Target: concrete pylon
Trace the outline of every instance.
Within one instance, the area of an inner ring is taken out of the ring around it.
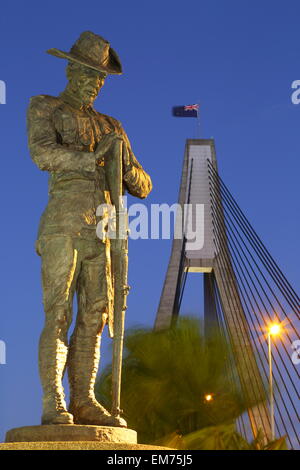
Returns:
[[[257,396],[264,397],[264,391],[261,375],[256,361],[247,323],[236,280],[227,243],[224,216],[219,187],[214,182],[213,193],[218,207],[213,203],[211,195],[211,184],[209,179],[208,160],[217,173],[217,163],[214,139],[188,139],[186,143],[178,202],[183,213],[188,213],[184,220],[180,219],[179,223],[184,223],[183,231],[186,237],[182,239],[173,239],[171,254],[154,326],[156,330],[170,327],[178,315],[178,300],[184,271],[204,274],[204,308],[205,330],[217,322],[216,304],[214,299],[213,286],[217,289],[241,385],[246,395],[250,398]],[[249,419],[253,435],[257,435],[260,428],[263,432],[266,440],[271,437],[270,421],[267,406],[263,402],[256,407],[248,410]],[[197,237],[191,239],[196,225]],[[198,217],[202,223],[200,230]],[[185,204],[189,204],[187,211]],[[217,228],[215,220],[217,216]]]

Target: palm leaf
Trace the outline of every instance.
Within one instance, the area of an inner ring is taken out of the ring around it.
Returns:
[[[227,372],[228,360],[231,353],[229,346],[217,332],[213,332],[208,339],[203,337],[201,324],[198,319],[184,317],[179,319],[177,327],[162,331],[154,331],[150,329],[133,329],[126,334],[122,377],[122,407],[129,426],[138,432],[140,441],[150,443],[174,434],[185,435],[206,428],[234,422],[252,403],[246,401],[238,381],[232,382]],[[96,384],[96,394],[99,400],[109,408],[111,400],[111,366],[108,366],[102,374]],[[207,445],[215,446],[217,441],[221,446],[227,435],[224,431],[208,438]],[[207,393],[212,393],[215,399],[208,404],[204,398]]]

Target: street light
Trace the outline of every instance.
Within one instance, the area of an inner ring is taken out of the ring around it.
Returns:
[[[280,325],[278,324],[274,324],[270,327],[269,331],[270,335],[275,336],[273,335],[278,335],[280,333],[281,329]]]
[[[271,343],[272,345],[271,337],[280,334],[281,330],[281,328],[279,324],[273,323],[275,324],[270,325],[268,331],[268,341],[269,363],[269,376],[270,398],[270,409],[271,431],[271,439],[274,440],[275,438],[275,429],[274,408],[274,397],[273,382],[272,359],[272,352]]]
[[[206,394],[205,397],[206,402],[209,402],[213,400],[213,395],[211,394]]]

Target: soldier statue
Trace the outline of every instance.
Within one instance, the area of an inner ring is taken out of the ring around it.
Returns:
[[[124,419],[109,412],[95,399],[94,386],[99,363],[101,334],[105,325],[110,324],[113,313],[113,299],[115,286],[109,237],[98,237],[96,229],[100,219],[96,208],[102,204],[111,204],[112,191],[107,180],[107,162],[121,142],[123,147],[121,176],[123,191],[140,198],[146,198],[152,188],[151,179],[134,156],[128,138],[119,121],[95,110],[93,104],[105,81],[108,74],[122,74],[122,68],[118,56],[107,41],[100,36],[88,31],[82,34],[68,53],[54,48],[46,52],[68,60],[66,71],[68,82],[66,88],[58,97],[42,95],[32,97],[28,111],[28,137],[31,157],[40,170],[49,172],[49,200],[40,222],[35,251],[41,256],[43,299],[45,314],[45,325],[40,338],[39,349],[39,369],[43,392],[43,405],[42,424],[74,424],[120,426],[127,427]],[[72,319],[72,304],[76,292],[78,309],[75,327],[68,345],[68,332]],[[67,368],[70,387],[70,404],[67,410],[62,381]]]

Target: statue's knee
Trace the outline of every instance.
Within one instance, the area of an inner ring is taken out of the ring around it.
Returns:
[[[71,308],[68,304],[63,306],[52,307],[51,310],[46,311],[46,322],[45,326],[48,330],[50,329],[54,332],[58,332],[64,334],[66,334],[70,326],[72,317]]]
[[[92,334],[98,334],[102,332],[107,322],[107,303],[103,301],[99,301],[92,304],[87,310],[83,316],[83,323],[85,328]]]

